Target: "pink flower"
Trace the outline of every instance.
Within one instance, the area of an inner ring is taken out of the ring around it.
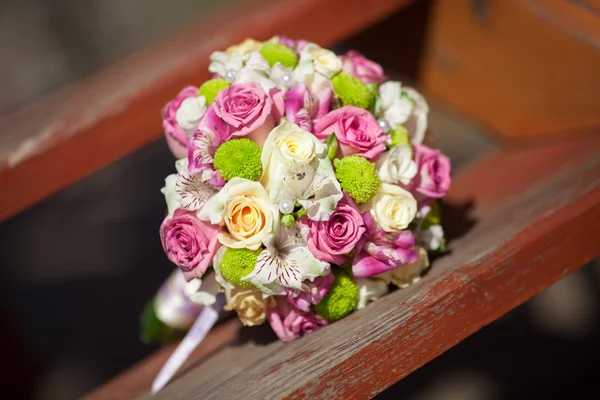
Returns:
[[[415,198],[420,202],[427,199],[444,197],[448,191],[451,181],[450,173],[451,171],[451,166],[449,158],[442,154],[439,150],[430,148],[424,145],[414,145],[415,161],[418,166],[418,173],[413,179],[410,185],[411,191],[415,194]]]
[[[369,213],[365,213],[364,218],[365,222],[370,233],[360,251],[356,255],[352,267],[352,272],[355,277],[367,277],[379,274],[388,270],[416,262],[419,257],[415,249],[415,240],[412,232],[408,230],[396,232],[386,232],[376,226]]]
[[[330,111],[332,102],[333,92],[332,88],[328,87],[315,94],[310,92],[303,82],[293,87],[285,94],[284,98],[285,112],[287,120],[298,125],[305,130],[312,132],[313,128],[313,121],[322,117]]]
[[[202,276],[212,262],[213,257],[220,245],[217,239],[217,235],[222,229],[218,226],[212,225],[196,218],[195,214],[179,209],[174,212],[173,217],[167,217],[163,222],[160,229],[160,235],[164,251],[171,262],[177,265],[183,272],[187,280]]]
[[[328,292],[334,280],[334,275],[330,273],[327,275],[318,277],[313,280],[314,281],[306,280],[302,282],[302,291],[297,291],[289,289],[288,288],[286,300],[296,308],[302,311],[309,312],[310,310],[310,305],[318,304]]]
[[[281,341],[288,342],[318,330],[322,327],[327,325],[327,321],[312,312],[305,312],[297,309],[287,302],[283,296],[276,296],[277,302],[277,307],[267,309],[267,317],[272,328]]]
[[[187,154],[187,149],[189,138],[183,130],[178,124],[176,120],[176,113],[185,98],[197,96],[198,87],[188,86],[183,89],[178,95],[164,106],[162,110],[162,121],[167,143],[172,153],[177,159],[184,158]]]
[[[342,156],[356,155],[364,157],[371,160],[375,159],[378,155],[386,149],[385,142],[387,137],[378,125],[376,120],[370,112],[364,109],[353,106],[346,106],[330,112],[315,123],[314,132],[319,139],[324,140],[332,133],[334,132],[339,143]]]
[[[367,232],[366,226],[362,216],[353,200],[344,192],[344,197],[339,201],[335,210],[327,221],[315,221],[304,217],[301,221],[302,225],[308,227],[309,231],[306,238],[308,247],[312,254],[317,258],[324,261],[338,265],[343,265],[349,263],[348,254],[355,249],[358,242],[364,237]]]
[[[362,80],[365,84],[369,84],[373,83],[378,84],[384,82],[386,79],[381,65],[370,60],[365,57],[357,51],[351,50],[347,54],[340,57],[342,61],[342,71],[350,74]]]
[[[236,137],[247,136],[262,146],[269,133],[279,121],[283,113],[284,107],[283,94],[278,88],[272,88],[267,94],[259,84],[255,83],[234,84],[219,92],[212,105],[215,113],[230,129],[231,136]]]
[[[305,46],[309,43],[307,40],[299,39],[297,40],[288,38],[285,36],[280,36],[279,41],[279,43],[283,45],[288,47],[296,52],[296,54],[299,54]]]

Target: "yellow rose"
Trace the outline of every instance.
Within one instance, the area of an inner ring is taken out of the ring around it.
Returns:
[[[416,248],[419,258],[415,263],[410,264],[389,270],[381,274],[374,276],[381,279],[382,279],[388,283],[391,283],[400,288],[405,288],[419,281],[423,272],[429,267],[429,260],[427,251],[423,247],[417,246]]]
[[[233,248],[247,248],[256,251],[262,244],[262,240],[268,235],[275,233],[279,223],[279,212],[277,208],[271,201],[266,191],[260,183],[237,177],[232,179],[222,188],[220,192],[213,196],[198,213],[198,219],[207,220],[214,224],[226,225],[226,231],[219,234],[218,239],[223,245]]]
[[[237,55],[244,56],[251,52],[255,51],[259,51],[262,45],[262,42],[257,41],[253,39],[246,39],[240,43],[236,45],[231,46],[224,52],[231,56]]]
[[[266,319],[266,311],[268,307],[273,307],[275,304],[272,298],[263,299],[263,294],[259,290],[250,288],[241,288],[237,287],[233,289],[227,289],[225,291],[227,303],[224,308],[227,311],[235,310],[241,322],[246,326],[253,326],[262,324]]]
[[[370,210],[372,216],[383,230],[387,232],[400,231],[406,229],[416,216],[417,207],[417,203],[411,193],[400,187],[392,184],[382,183],[381,187],[371,202],[365,208],[373,207]]]

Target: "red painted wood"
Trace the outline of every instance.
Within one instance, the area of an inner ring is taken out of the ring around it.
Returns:
[[[0,120],[0,194],[0,221],[5,219],[162,135],[160,112],[162,106],[188,84],[200,85],[208,76],[209,55],[215,50],[223,49],[248,37],[265,40],[277,34],[308,39],[324,45],[329,45],[357,32],[407,4],[411,0],[380,0],[367,2],[360,0],[250,0],[214,15],[207,15],[193,27],[119,63],[95,76],[84,80]]]
[[[589,137],[536,149],[496,152],[484,157],[462,171],[456,178],[446,203],[451,206],[445,217],[448,233],[455,237],[450,243],[450,254],[437,260],[430,271],[419,284],[394,292],[360,311],[309,336],[288,344],[277,342],[263,345],[248,341],[228,342],[222,350],[199,361],[197,357],[191,362],[194,366],[154,398],[161,399],[250,398],[370,398],[590,260],[600,255],[600,224],[591,222],[600,220],[600,137]],[[91,394],[89,398],[128,398],[149,388],[153,375],[142,371],[157,371],[168,354],[162,352]],[[221,334],[216,330],[198,351],[204,353]],[[232,336],[237,328],[230,321],[223,328]],[[474,202],[471,210],[465,205]]]

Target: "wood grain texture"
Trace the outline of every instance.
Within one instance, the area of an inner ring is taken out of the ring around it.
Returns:
[[[491,0],[480,2],[457,0],[435,2],[430,16],[427,49],[421,71],[425,93],[451,105],[490,129],[507,141],[531,141],[589,132],[600,133],[600,97],[596,95],[600,89],[600,17],[590,5],[582,6],[583,2],[558,0]]]
[[[600,161],[600,137],[594,136],[558,143],[541,148],[507,152],[499,151],[486,155],[461,172],[455,179],[448,199],[449,209],[444,216],[447,234],[455,239],[450,242],[450,254],[435,261],[431,270],[419,284],[392,293],[364,309],[313,334],[288,344],[277,342],[261,345],[252,340],[228,346],[222,351],[204,359],[154,397],[158,399],[283,398],[344,398],[359,399],[372,397],[558,280],[600,254]],[[153,358],[93,394],[90,399],[123,398],[149,387],[152,380],[138,377],[136,370],[148,365],[157,370],[157,358]],[[258,329],[254,340],[259,340],[262,333]],[[127,387],[124,397],[119,390]]]
[[[367,2],[359,0],[253,0],[241,2],[234,8],[229,8],[215,15],[206,16],[191,28],[119,63],[97,75],[82,81],[0,120],[0,221],[26,208],[120,157],[162,136],[160,113],[162,106],[187,84],[199,84],[207,79],[209,56],[212,51],[225,48],[248,37],[265,40],[277,34],[308,39],[327,46],[357,32],[400,8],[411,0],[379,0]]]

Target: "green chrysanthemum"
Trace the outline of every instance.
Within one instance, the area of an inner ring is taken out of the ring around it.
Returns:
[[[350,156],[339,159],[334,159],[334,165],[336,169],[335,175],[340,183],[342,189],[346,190],[351,197],[355,200],[357,204],[362,204],[368,202],[376,193],[380,185],[380,181],[375,168],[375,164],[360,156]]]
[[[218,93],[222,90],[230,86],[230,83],[224,79],[212,79],[203,83],[199,89],[198,95],[206,97],[206,104],[208,105],[212,104]]]
[[[249,287],[253,285],[249,282],[245,281],[241,279],[252,272],[256,264],[257,259],[262,250],[260,249],[254,251],[244,248],[237,249],[231,248],[227,248],[221,261],[220,268],[221,273],[226,280],[234,285],[242,287]]]
[[[373,100],[374,94],[367,85],[363,83],[360,79],[341,71],[332,78],[332,83],[336,97],[339,98],[344,106],[349,105],[353,105],[360,108],[369,109],[370,106]]]
[[[391,142],[389,146],[390,148],[399,145],[404,145],[408,147],[412,150],[412,147],[407,129],[401,125],[389,133],[390,139],[391,137]]]
[[[278,43],[266,43],[261,46],[260,53],[265,59],[269,64],[272,68],[278,61],[285,67],[293,69],[297,66],[298,60],[296,55],[293,50],[286,46]]]
[[[217,150],[214,157],[214,166],[220,173],[222,178],[226,181],[228,181],[235,177],[239,177],[251,180],[255,180],[259,179],[262,173],[261,153],[262,149],[257,143],[247,138],[233,139],[222,144]]]
[[[359,290],[358,286],[351,275],[343,271],[339,270],[335,272],[335,278],[331,287],[323,299],[317,304],[313,306],[313,311],[328,321],[336,321],[348,315],[356,309],[359,299]]]

